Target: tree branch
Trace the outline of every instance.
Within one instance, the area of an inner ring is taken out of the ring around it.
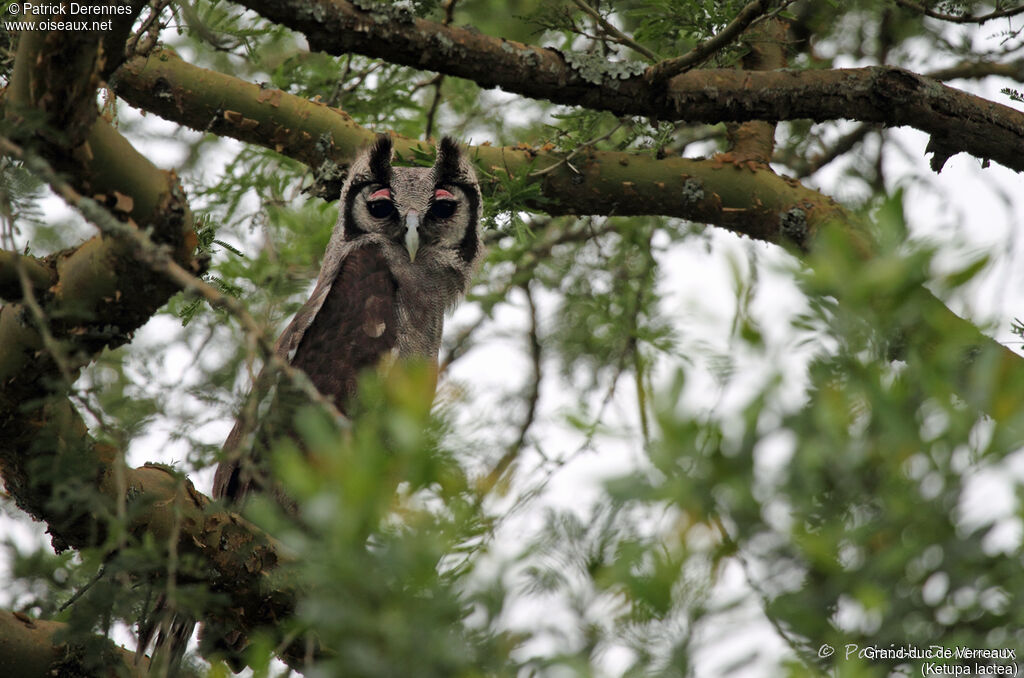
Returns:
[[[26,323],[26,308],[10,303],[0,309],[0,458],[6,476],[8,462],[17,467],[29,451],[51,445],[62,448],[73,443],[81,430],[60,428],[73,422],[71,403],[45,400],[68,390],[68,378],[105,347],[123,344],[178,288],[164,276],[136,262],[131,245],[120,239],[97,236],[72,250],[61,252],[49,259],[56,275],[45,288],[36,288],[37,267],[30,263],[24,268],[30,289],[39,291],[36,316],[46,317],[49,340],[31,323]],[[157,169],[102,118],[97,117],[94,96],[81,82],[72,92],[50,89],[62,86],[67,73],[60,73],[60,60],[67,60],[66,68],[87,83],[93,83],[117,63],[118,50],[109,59],[100,57],[109,35],[102,33],[75,33],[70,40],[65,31],[27,31],[22,34],[11,82],[2,107],[9,129],[73,182],[78,193],[94,196],[150,232],[153,239],[167,248],[178,263],[192,267],[196,240],[189,211],[175,175]],[[61,344],[61,366],[46,347]],[[15,473],[8,483],[31,485],[28,478]],[[115,24],[125,33],[128,27],[119,19]]]
[[[511,147],[474,146],[470,152],[480,170],[482,189],[490,194],[500,190],[502,177],[532,173],[530,180],[541,185],[544,201],[535,208],[553,215],[568,214],[665,215],[714,224],[757,239],[780,243],[782,218],[795,208],[802,211],[810,234],[826,222],[853,224],[855,220],[831,199],[777,175],[766,168],[721,159],[697,160],[673,157],[658,159],[649,154],[590,151],[574,161],[575,170],[565,166],[563,154]],[[357,125],[345,112],[277,90],[263,88],[230,76],[187,64],[167,51],[152,54],[148,60],[132,60],[115,76],[115,91],[129,103],[195,129],[205,130],[270,148],[317,168],[325,162],[346,164],[374,138],[374,133]],[[397,136],[393,141],[398,154],[410,158],[415,150],[430,151],[428,143]]]
[[[792,168],[798,178],[804,178],[814,174],[823,167],[850,151],[864,140],[870,133],[880,131],[880,126],[868,124],[862,124],[857,126],[849,132],[838,139],[830,146],[815,154],[805,158],[783,157],[777,157],[775,161],[783,163]]]
[[[117,63],[120,45],[107,62],[97,57],[102,34],[92,32],[68,41],[65,32],[24,32],[3,112],[16,133],[39,154],[26,153],[16,144],[3,139],[3,153],[20,156],[66,197],[72,197],[90,220],[108,226],[108,232],[53,258],[56,279],[41,275],[32,259],[23,259],[19,276],[27,289],[48,283],[30,315],[18,303],[0,307],[0,470],[6,489],[21,509],[47,522],[56,549],[91,547],[103,538],[109,516],[127,515],[128,534],[166,544],[173,539],[178,552],[196,554],[208,567],[211,589],[226,592],[230,605],[213,613],[214,620],[248,632],[263,622],[287,617],[294,605],[295,586],[283,580],[270,591],[266,575],[281,558],[278,547],[266,536],[231,513],[208,511],[210,502],[177,474],[157,465],[125,470],[118,450],[95,441],[65,393],[79,368],[106,346],[122,344],[180,287],[139,257],[141,230],[171,276],[198,269],[193,257],[196,241],[191,216],[175,174],[158,170],[95,112],[94,89],[98,76]],[[95,486],[99,491],[94,503],[52,501],[57,486],[70,480]],[[67,59],[77,88],[71,93],[48,89],[62,83],[59,60]],[[33,134],[40,128],[20,123],[42,117],[51,124],[46,135]],[[58,178],[49,165],[58,165],[75,185]],[[305,647],[284,652],[301,661]],[[45,332],[25,320],[30,317],[45,325]],[[54,134],[60,120],[72,127]],[[60,352],[51,348],[62,341]]]
[[[787,32],[787,25],[777,20],[770,20],[749,30],[743,40],[750,45],[750,51],[743,58],[742,64],[745,69],[754,70],[771,70],[786,67],[786,56],[784,44]],[[729,154],[742,161],[750,160],[765,165],[771,161],[775,145],[776,124],[760,121],[750,121],[743,123],[726,123],[729,145]]]
[[[98,115],[93,96],[101,81],[118,68],[123,58],[123,45],[137,14],[145,4],[145,0],[129,0],[129,13],[113,15],[111,29],[103,32],[81,31],[51,31],[25,30],[21,32],[7,100],[6,114],[9,119],[28,114],[35,121],[38,140],[68,150],[78,148],[87,137]],[[104,5],[99,0],[83,4]],[[65,2],[60,5],[65,12],[69,3]]]
[[[477,32],[410,17],[389,18],[378,13],[362,11],[346,0],[245,0],[241,3],[271,20],[306,34],[311,48],[337,55],[354,52],[394,63],[469,79],[484,87],[496,87],[530,97],[611,112],[694,122],[809,119],[816,121],[850,119],[916,128],[931,135],[938,168],[953,153],[966,152],[1024,172],[1024,113],[963,92],[902,69],[882,66],[816,71],[773,71],[757,72],[727,69],[690,71],[666,80],[663,87],[652,87],[643,76],[629,77],[613,70],[601,74],[570,66],[558,51],[491,37]]]
[[[965,61],[946,68],[930,71],[927,76],[936,80],[945,81],[956,79],[978,79],[991,76],[996,76],[1008,78],[1018,81],[1024,81],[1024,58],[1008,62],[976,61]]]
[[[1020,6],[992,12],[988,14],[974,17],[969,15],[957,15],[939,12],[911,0],[895,0],[897,4],[903,7],[923,14],[929,17],[948,22],[963,24],[974,23],[979,25],[995,19],[1012,17],[1024,13],[1024,6]]]
[[[57,281],[57,275],[52,258],[41,259],[32,256],[6,250],[0,250],[0,300],[15,302],[22,300],[23,292],[18,267],[21,266],[30,280],[33,291],[37,294],[43,293]]]
[[[123,469],[115,449],[95,443],[87,434],[84,423],[65,398],[46,404],[47,412],[38,427],[42,440],[15,455],[0,445],[0,473],[20,508],[47,522],[57,548],[93,546],[105,532],[105,515],[128,516],[127,532],[136,536],[146,535],[177,550],[198,555],[208,567],[211,590],[225,592],[231,601],[227,609],[213,610],[213,622],[246,632],[289,616],[294,606],[295,585],[275,578],[275,589],[267,591],[266,578],[281,559],[280,549],[270,538],[232,514],[211,512],[209,499],[198,493],[187,479],[180,478],[163,466],[149,465],[133,470]],[[93,201],[79,195],[40,160],[0,137],[0,151],[22,161],[28,169],[47,181],[58,194],[107,234],[131,242],[139,250],[141,258],[185,288],[192,289],[241,317],[247,330],[262,337],[262,332],[245,310],[177,265],[166,249],[154,244],[132,224],[120,222]],[[101,510],[50,502],[56,483],[67,479],[66,471],[47,476],[29,471],[42,461],[54,469],[66,469],[70,458],[78,471],[85,467],[85,478],[94,478],[105,504]],[[325,405],[338,416],[337,410],[320,395],[305,375],[288,365],[275,365],[273,349],[267,344],[263,347],[270,363],[285,372],[313,400]],[[44,345],[60,368],[64,384],[70,387],[71,372],[58,356],[41,311],[28,293],[25,298],[39,323]],[[297,643],[282,650],[282,658],[298,665],[304,660],[305,647]],[[57,425],[56,439],[51,439],[47,426]],[[119,513],[114,508],[122,503],[133,510]]]
[[[3,667],[6,676],[21,678],[52,678],[56,676],[77,676],[82,678],[108,676],[127,676],[131,678],[146,678],[149,670],[148,660],[136,663],[135,654],[116,646],[113,642],[98,636],[90,639],[90,643],[97,642],[102,644],[102,667],[97,670],[95,654],[90,664],[83,664],[84,652],[74,644],[55,638],[66,635],[68,628],[67,624],[33,618],[21,613],[0,610],[0,646],[3,650]],[[188,672],[181,678],[196,678],[192,673]]]
[[[57,194],[99,228],[103,234],[130,242],[136,249],[136,255],[154,270],[162,273],[179,287],[204,297],[211,305],[225,310],[236,318],[245,330],[256,342],[271,369],[283,373],[312,402],[317,403],[339,420],[345,419],[332,401],[321,394],[302,371],[294,368],[277,354],[265,331],[248,312],[243,305],[187,271],[173,259],[167,249],[157,245],[133,223],[120,222],[103,207],[77,193],[72,186],[62,180],[41,160],[25,153],[21,148],[0,136],[0,151],[23,162],[28,169],[50,185]],[[46,319],[26,285],[27,280],[21,280],[25,300],[40,324],[40,331],[51,355],[57,353],[50,346],[48,326],[42,324]],[[70,371],[61,365],[62,375],[70,386]],[[19,270],[18,274],[27,278],[27,274]]]
[[[539,333],[538,310],[528,282],[524,281],[521,286],[526,300],[529,315],[528,343],[530,350],[531,372],[523,398],[526,403],[526,412],[518,428],[518,433],[515,441],[507,447],[503,455],[487,474],[481,480],[479,486],[485,493],[490,491],[501,482],[506,472],[518,458],[526,444],[529,432],[536,419],[537,409],[540,398],[541,383],[543,378],[543,356]]]

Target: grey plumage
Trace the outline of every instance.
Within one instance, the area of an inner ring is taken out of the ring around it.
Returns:
[[[453,140],[446,136],[438,147],[438,157],[433,168],[390,167],[391,142],[389,137],[381,137],[353,163],[339,199],[339,217],[326,250],[315,290],[278,341],[278,352],[291,359],[327,295],[346,256],[355,249],[373,243],[379,245],[398,284],[397,302],[399,310],[398,349],[400,355],[436,359],[444,314],[455,306],[466,290],[481,254],[478,226],[481,197],[473,166],[464,157]],[[420,248],[412,262],[403,246],[404,222],[411,211],[428,216],[438,185],[455,189],[455,198],[460,207],[451,219],[438,224],[434,240]],[[369,214],[365,198],[383,184],[390,184],[399,221],[377,220]],[[387,166],[372,165],[386,156]],[[423,327],[416,321],[427,321]]]
[[[479,226],[481,196],[473,166],[450,137],[440,140],[434,167],[392,167],[392,139],[382,135],[352,163],[339,198],[339,217],[326,250],[314,291],[278,339],[275,353],[306,373],[323,395],[332,398],[341,412],[349,412],[359,374],[387,356],[436,362],[445,316],[465,294],[482,254]],[[229,436],[214,481],[213,496],[238,505],[251,493],[270,491],[287,510],[295,507],[267,475],[264,456],[276,438],[293,434],[290,407],[279,407],[289,386],[279,379],[268,415],[257,422],[240,417]],[[159,626],[160,640],[177,664],[195,622],[165,608],[140,633],[143,648]],[[238,657],[246,641],[239,633],[225,630],[203,634],[203,644],[217,646]]]
[[[440,140],[434,167],[392,167],[392,139],[383,135],[353,162],[339,198],[339,217],[330,239],[313,293],[281,335],[275,348],[277,354],[308,374],[316,386],[345,413],[360,371],[375,364],[387,354],[436,362],[445,314],[455,306],[467,289],[482,252],[479,230],[481,197],[473,166],[450,137]],[[225,445],[226,458],[217,469],[213,496],[238,501],[260,484],[253,458],[245,459],[244,425],[237,423]]]

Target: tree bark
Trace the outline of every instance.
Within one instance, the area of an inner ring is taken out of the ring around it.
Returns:
[[[145,678],[148,674],[148,659],[136,663],[135,654],[117,646],[106,638],[97,636],[90,639],[89,653],[91,661],[85,661],[86,655],[82,648],[69,643],[55,640],[56,635],[66,633],[67,624],[32,618],[20,613],[0,610],[0,675],[16,678],[52,678],[56,676],[70,676],[102,678],[115,678],[127,676],[134,678]],[[96,665],[97,652],[92,643],[100,643],[103,665]],[[181,678],[194,678],[194,674],[189,673]]]
[[[692,70],[669,79],[662,87],[652,87],[642,73],[622,65],[598,71],[574,68],[560,51],[492,37],[470,30],[379,10],[363,11],[345,0],[245,0],[241,3],[269,19],[305,34],[312,49],[336,55],[353,52],[399,64],[469,79],[486,88],[493,87],[557,103],[661,119],[708,123],[808,119],[819,121],[846,119],[913,127],[932,135],[928,150],[936,154],[932,166],[939,170],[946,159],[959,151],[997,162],[1017,171],[1024,171],[1024,113],[947,86],[935,80],[899,68],[883,66],[847,69],[794,71],[754,71],[727,69]]]

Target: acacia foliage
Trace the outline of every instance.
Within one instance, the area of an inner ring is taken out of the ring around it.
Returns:
[[[866,263],[847,232],[825,229],[800,263],[756,243],[731,241],[703,225],[660,217],[548,216],[534,166],[508,176],[496,171],[484,223],[490,254],[441,354],[450,378],[434,413],[424,409],[422,374],[402,372],[364,385],[362,412],[347,435],[313,406],[297,406],[296,415],[312,464],[289,445],[278,451],[275,466],[302,508],[298,521],[258,502],[247,516],[281,541],[290,558],[267,579],[305,583],[290,617],[251,635],[244,658],[257,672],[280,671],[269,658],[296,642],[316,658],[317,675],[680,675],[748,666],[763,673],[877,675],[918,667],[912,662],[822,656],[821,645],[1022,648],[1020,504],[978,517],[965,511],[982,478],[1001,476],[998,492],[1019,492],[1020,414],[993,420],[972,405],[1005,399],[988,354],[964,354],[975,337],[928,315],[922,286],[956,300],[991,264],[948,241],[915,239],[913,209],[904,217],[898,185],[933,181],[919,147],[901,175],[889,176],[885,159],[907,152],[876,126],[794,120],[774,129],[776,170],[817,183],[875,224],[873,255]],[[196,64],[341,108],[364,128],[419,138],[446,132],[472,142],[553,150],[574,170],[593,148],[656,157],[735,151],[735,127],[659,120],[522,99],[379,59],[308,52],[296,33],[222,2],[200,3],[192,9],[164,8],[162,39]],[[296,309],[315,274],[336,213],[331,204],[308,194],[324,173],[269,149],[227,142],[219,136],[155,127],[121,105],[118,129],[141,145],[154,133],[175,141],[150,153],[158,164],[174,164],[199,223],[199,248],[211,257],[206,279],[274,333]],[[259,357],[251,335],[231,313],[185,293],[174,298],[135,342],[98,356],[71,390],[95,437],[137,461],[169,461],[191,476],[215,464],[226,421],[241,408]],[[106,657],[94,634],[131,633],[161,594],[182,610],[224,621],[224,584],[210,582],[205,562],[148,536],[125,532],[125,514],[108,514],[96,543],[70,556],[10,543],[9,607],[63,622],[81,647],[86,671]],[[896,64],[924,74],[944,67],[978,79],[1020,59],[1021,38],[1012,19],[971,28],[960,37],[906,4],[865,0],[841,6],[812,2],[787,5],[793,43],[784,45],[791,67],[810,71],[857,63]],[[668,58],[684,54],[726,27],[747,3],[664,0],[593,6],[627,41],[574,3],[411,2],[412,13],[439,22],[470,23],[485,34],[555,47],[584,61]],[[6,248],[40,255],[71,244],[65,223],[39,216],[35,184],[5,159]],[[709,343],[676,300],[709,294],[707,281],[680,276],[673,266],[695,255],[729,260],[738,251],[749,260],[732,264],[731,322]],[[52,501],[103,509],[92,483],[67,468],[33,468],[60,481]],[[768,318],[759,301],[778,292],[778,268],[799,285],[794,311]],[[603,453],[635,459],[592,484],[564,481]],[[712,640],[746,614],[766,633],[715,651]],[[741,67],[754,46],[739,39],[714,52],[704,66]],[[495,355],[516,365],[509,381],[488,375]],[[948,12],[983,14],[983,3],[946,3]],[[952,252],[965,258],[954,267],[934,263]],[[580,491],[586,501],[559,499],[558,491]],[[210,670],[220,676],[226,668],[215,652]]]

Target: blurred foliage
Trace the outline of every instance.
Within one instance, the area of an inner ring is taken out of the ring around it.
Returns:
[[[501,601],[486,601],[464,591],[464,582],[489,523],[463,470],[441,443],[446,423],[431,416],[429,398],[434,379],[426,365],[392,369],[384,379],[369,377],[360,384],[359,413],[352,419],[351,432],[341,432],[330,419],[312,408],[301,410],[297,418],[303,449],[287,440],[279,446],[275,458],[275,476],[298,505],[298,518],[282,514],[277,504],[261,496],[249,515],[278,535],[297,556],[294,566],[276,574],[302,582],[311,595],[300,603],[294,623],[297,633],[309,632],[332,653],[316,670],[323,675],[368,676],[390,675],[463,676],[506,674],[507,652],[515,643],[492,628]]]
[[[940,283],[928,274],[932,248],[907,241],[897,197],[883,205],[876,216],[880,242],[891,246],[866,266],[852,255],[853,245],[838,231],[825,235],[806,268],[796,271],[813,309],[795,324],[822,328],[838,349],[819,355],[809,364],[806,403],[793,411],[780,411],[778,380],[752,396],[735,421],[702,421],[677,407],[687,371],[678,371],[675,385],[659,399],[658,423],[663,435],[651,451],[652,471],[612,482],[613,496],[626,501],[666,502],[691,524],[715,526],[722,549],[736,549],[750,577],[763,570],[760,593],[767,613],[805,664],[798,674],[818,668],[840,675],[879,675],[917,673],[922,661],[890,660],[848,664],[842,655],[818,659],[820,646],[1020,648],[1023,618],[1013,602],[1022,589],[1019,503],[1012,512],[968,518],[964,505],[974,493],[994,490],[977,484],[988,471],[997,475],[1020,451],[1019,427],[997,425],[965,404],[955,393],[969,337],[959,337],[952,328],[933,338],[902,331],[920,310],[921,282]],[[954,286],[966,283],[980,270],[973,260],[941,283]],[[892,361],[890,336],[900,334],[904,359]]]
[[[871,129],[825,173],[813,167],[852,125],[793,121],[778,127],[777,170],[804,176],[872,215],[880,252],[865,264],[842,233],[826,232],[800,267],[789,261],[784,275],[800,284],[800,307],[788,317],[764,318],[753,301],[775,293],[761,278],[772,265],[764,248],[748,247],[751,269],[732,261],[735,312],[724,350],[708,344],[679,299],[703,301],[714,281],[690,280],[695,289],[677,290],[680,261],[726,256],[731,247],[699,226],[661,218],[545,216],[538,185],[492,167],[499,188],[484,213],[489,255],[444,350],[454,366],[477,345],[506,345],[510,370],[541,375],[539,412],[530,413],[530,383],[488,384],[499,393],[480,393],[465,374],[449,379],[440,407],[427,411],[423,373],[401,370],[362,383],[362,411],[345,431],[311,407],[298,407],[299,441],[277,448],[274,469],[301,509],[298,517],[257,501],[246,514],[279,537],[296,556],[293,575],[309,586],[285,632],[335,650],[309,676],[687,676],[710,663],[720,674],[873,676],[917,673],[916,663],[844,656],[845,646],[1023,648],[1019,429],[997,426],[959,397],[965,359],[978,367],[970,388],[985,388],[986,356],[965,356],[955,330],[922,336],[922,285],[953,299],[988,271],[988,258],[965,252],[955,268],[937,266],[944,245],[916,240],[895,187],[933,182],[925,162],[887,178],[888,132]],[[550,145],[571,163],[590,148],[693,157],[723,149],[724,126],[650,120],[550,105],[362,57],[309,53],[299,36],[226,2],[204,0],[165,8],[163,39],[196,64],[338,106],[367,128],[423,137],[431,114],[434,136],[449,132],[470,143]],[[173,460],[182,472],[207,472],[260,364],[251,341],[228,315],[182,294],[132,344],[102,355],[75,385],[74,398],[99,439],[127,451],[127,464]],[[271,151],[182,130],[169,154],[200,222],[201,250],[211,258],[207,279],[238,300],[275,336],[308,293],[336,217],[336,207],[308,194],[312,171]],[[222,601],[198,582],[197,566],[144,536],[125,534],[122,515],[110,515],[101,544],[75,555],[7,538],[10,581],[0,588],[2,605],[71,623],[73,634],[130,633],[163,594],[174,607],[197,611]],[[792,68],[823,68],[887,62],[919,71],[954,63],[1019,60],[1023,41],[1013,28],[954,31],[884,0],[792,3]],[[455,4],[454,21],[508,39],[623,58],[638,58],[570,2],[464,0]],[[592,1],[595,10],[661,57],[679,56],[722,29],[745,3],[696,0]],[[14,164],[0,159],[0,206],[19,245],[41,254],[74,244],[68,222],[42,219],[40,188]],[[558,474],[603,450],[633,463],[602,474],[597,488],[558,485]],[[271,636],[252,638],[247,658],[258,676],[282,673]],[[477,471],[495,464],[515,443],[512,478],[486,497]],[[121,109],[118,126],[133,142],[149,140],[152,121]],[[58,501],[93,508],[94,490],[85,480],[61,488]],[[747,49],[739,42],[705,65],[731,68]],[[416,14],[442,21],[446,2],[412,2]],[[946,11],[987,11],[990,3],[929,3]],[[11,46],[0,36],[0,76],[6,80]],[[997,510],[977,511],[988,495],[1009,497]],[[215,661],[209,675],[226,675],[225,665]],[[69,475],[64,466],[37,472]]]

